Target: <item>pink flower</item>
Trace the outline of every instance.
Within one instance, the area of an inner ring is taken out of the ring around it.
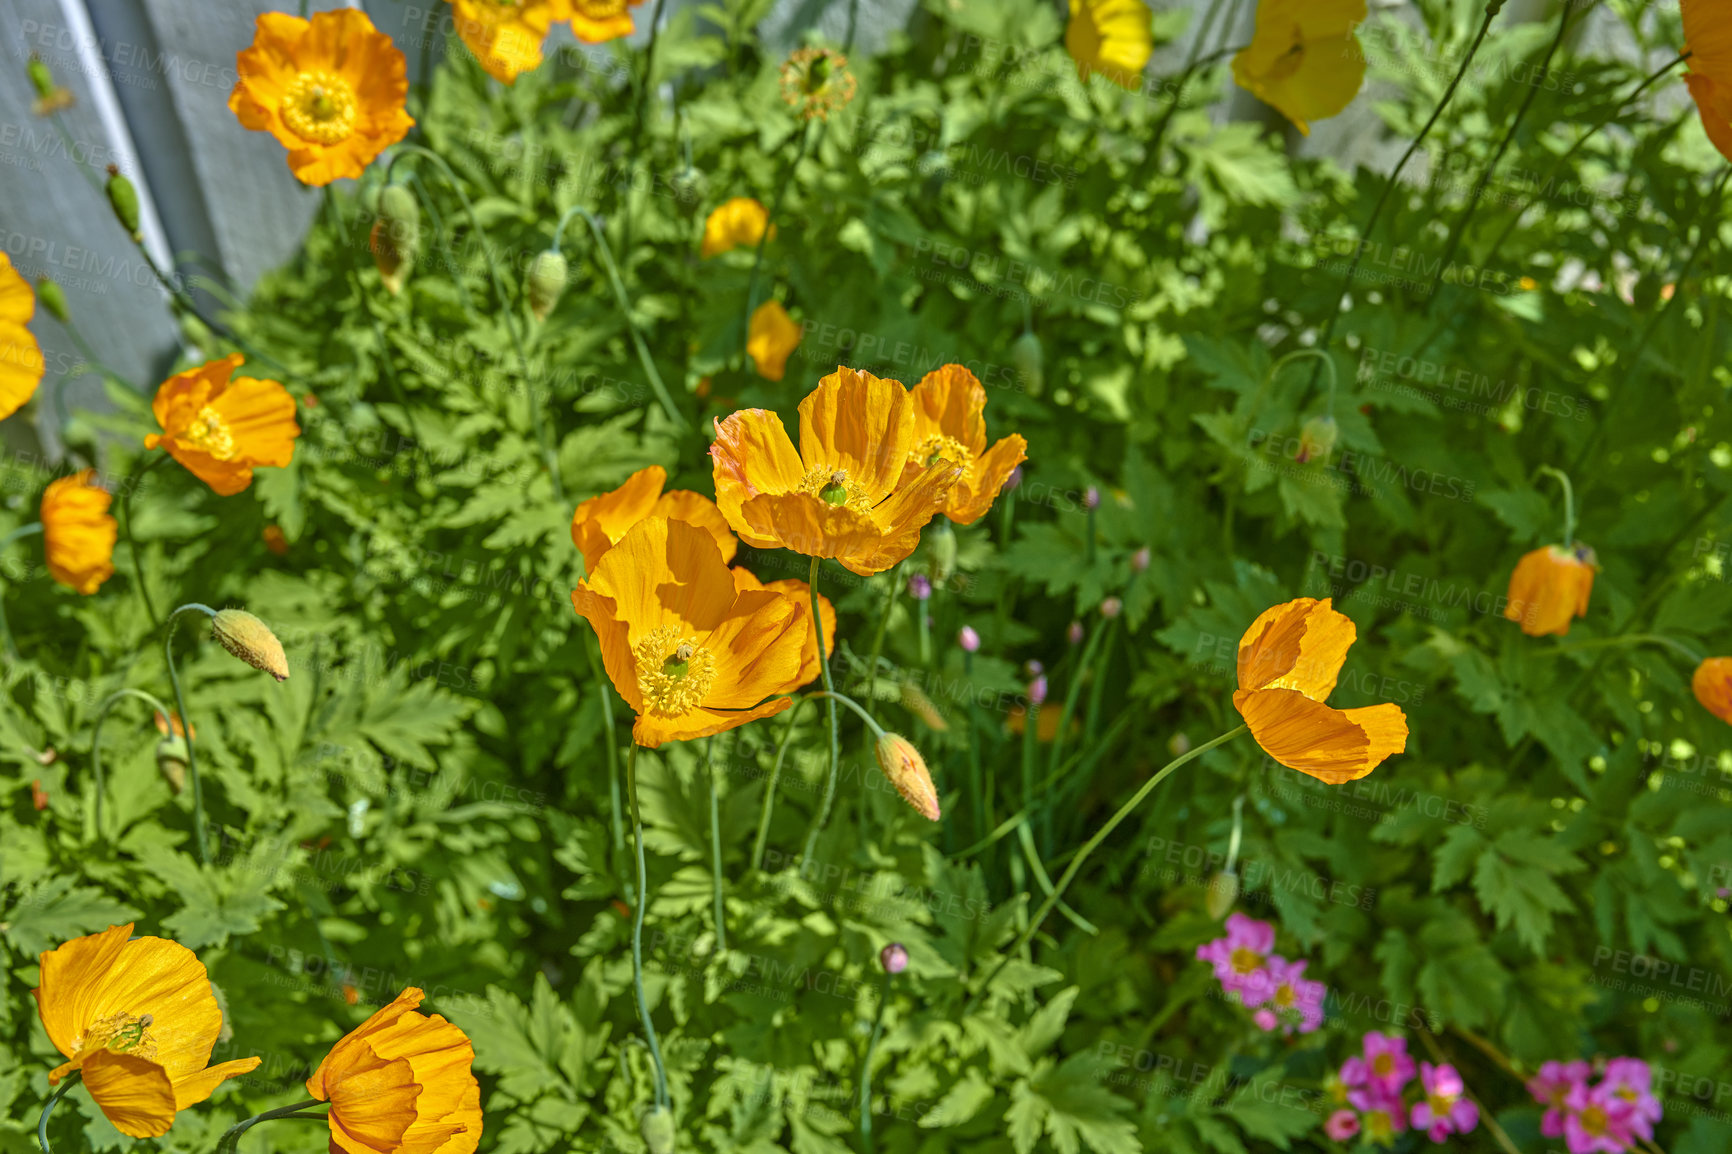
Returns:
[[[1349,1103],[1361,1112],[1365,1136],[1370,1141],[1386,1145],[1407,1129],[1407,1116],[1399,1091],[1389,1091],[1375,1084],[1369,1084],[1362,1088],[1351,1090],[1348,1095]]]
[[[1565,1101],[1573,1089],[1585,1085],[1591,1071],[1587,1062],[1578,1060],[1566,1063],[1551,1060],[1542,1065],[1537,1076],[1527,1082],[1527,1087],[1536,1101],[1548,1107],[1542,1120],[1541,1136],[1554,1138],[1564,1136],[1567,1113]]]
[[[1622,1154],[1634,1144],[1634,1106],[1620,1097],[1605,1083],[1590,1090],[1584,1080],[1575,1084],[1565,1098],[1564,1136],[1571,1154]]]
[[[1406,1053],[1406,1043],[1404,1038],[1372,1031],[1365,1034],[1363,1041],[1363,1057],[1349,1058],[1341,1069],[1341,1080],[1348,1086],[1374,1088],[1397,1097],[1415,1074],[1414,1060]]]
[[[1274,1032],[1281,1022],[1274,1011],[1264,1008],[1257,1011],[1253,1016],[1253,1022],[1261,1029],[1266,1032]]]
[[[1324,1130],[1328,1137],[1337,1142],[1344,1142],[1356,1135],[1360,1129],[1360,1121],[1354,1110],[1342,1109],[1334,1112],[1325,1121]]]
[[[1212,964],[1215,975],[1227,992],[1238,992],[1247,1006],[1255,1006],[1267,999],[1268,993],[1254,1002],[1245,998],[1246,986],[1263,981],[1252,976],[1260,974],[1273,949],[1275,934],[1272,924],[1251,918],[1241,912],[1235,912],[1226,919],[1227,935],[1198,947],[1196,957]]]
[[[1662,1115],[1662,1106],[1651,1092],[1651,1072],[1647,1063],[1638,1059],[1622,1057],[1607,1062],[1600,1088],[1630,1105],[1632,1113],[1631,1128],[1645,1141],[1652,1141],[1654,1123],[1659,1121]]]
[[[1250,976],[1240,997],[1247,1006],[1266,1004],[1284,1034],[1313,1032],[1321,1025],[1327,987],[1321,982],[1307,980],[1303,976],[1307,961],[1289,962],[1277,955],[1271,955],[1264,969]],[[1256,1020],[1265,1030],[1273,1030],[1275,1025],[1264,1025],[1260,1015]]]
[[[1465,1088],[1459,1073],[1449,1064],[1434,1066],[1428,1062],[1420,1062],[1420,1072],[1424,1099],[1412,1108],[1411,1118],[1414,1128],[1425,1130],[1433,1143],[1442,1143],[1452,1133],[1469,1133],[1477,1127],[1478,1109],[1476,1104],[1464,1098]]]

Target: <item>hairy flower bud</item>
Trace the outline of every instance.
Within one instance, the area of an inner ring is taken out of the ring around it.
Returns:
[[[676,1128],[674,1116],[670,1110],[661,1106],[653,1106],[643,1114],[640,1123],[640,1134],[650,1154],[671,1154],[675,1148]]]
[[[226,609],[216,613],[213,619],[213,631],[216,638],[230,654],[259,670],[268,673],[280,682],[287,679],[289,671],[286,655],[280,642],[262,620],[244,610]]]
[[[1332,416],[1321,416],[1308,419],[1301,428],[1299,448],[1295,454],[1295,460],[1302,463],[1319,458],[1328,459],[1338,439],[1339,431],[1337,424]]]
[[[940,817],[939,801],[927,766],[917,748],[904,737],[893,733],[884,733],[877,741],[876,754],[881,770],[907,803],[928,820],[937,821]]]
[[[1205,902],[1206,910],[1212,919],[1220,921],[1230,912],[1237,898],[1240,888],[1238,875],[1230,870],[1223,870],[1214,874],[1209,881]]]
[[[532,313],[538,322],[543,322],[556,306],[566,287],[568,280],[568,267],[566,259],[558,252],[546,249],[535,257],[526,276],[525,293]]]
[[[142,234],[140,230],[140,210],[137,192],[130,180],[119,171],[118,166],[110,164],[108,168],[109,177],[105,187],[106,194],[117,219],[135,243],[142,243]]]
[[[941,732],[948,731],[949,725],[947,720],[927,694],[912,681],[903,681],[900,687],[900,697],[902,705],[918,717],[931,729]]]

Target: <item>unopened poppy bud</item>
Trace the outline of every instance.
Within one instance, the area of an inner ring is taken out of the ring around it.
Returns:
[[[156,747],[155,756],[159,772],[177,795],[184,789],[189,754],[186,739],[178,734],[172,733],[161,738]]]
[[[876,743],[876,756],[881,770],[907,803],[929,821],[937,821],[940,817],[939,801],[927,766],[917,748],[904,737],[893,733],[884,733]]]
[[[905,708],[916,715],[931,729],[941,732],[949,731],[948,722],[928,695],[912,681],[903,681],[900,688],[900,699]]]
[[[884,946],[880,953],[880,961],[883,968],[886,972],[893,975],[903,972],[906,968],[909,960],[909,956],[906,949],[901,943],[893,942]]]
[[[1038,337],[1030,331],[1025,331],[1013,344],[1011,350],[1012,361],[1024,390],[1032,397],[1040,397],[1044,387],[1044,355],[1042,345]]]
[[[259,670],[268,673],[280,682],[287,679],[289,671],[286,655],[279,640],[263,621],[244,610],[225,609],[216,613],[213,619],[213,632],[217,639],[230,654]]]
[[[932,591],[931,581],[923,574],[915,573],[908,578],[908,593],[917,600],[924,601],[930,598]]]
[[[1131,566],[1134,573],[1141,573],[1147,570],[1151,562],[1151,548],[1145,545],[1134,552],[1131,559]]]
[[[1302,463],[1318,458],[1328,458],[1338,440],[1339,430],[1333,417],[1325,415],[1311,418],[1305,422],[1301,429],[1299,446],[1295,454],[1295,460]]]
[[[1222,920],[1233,907],[1238,895],[1240,886],[1238,875],[1230,870],[1223,870],[1214,874],[1209,881],[1205,902],[1206,909],[1210,917],[1217,921]]]
[[[1027,696],[1031,706],[1037,707],[1043,704],[1048,694],[1048,685],[1044,674],[1035,677],[1030,683],[1027,690]]]
[[[142,234],[140,230],[140,211],[137,193],[131,181],[119,171],[118,166],[110,164],[108,168],[109,177],[105,187],[106,194],[117,219],[135,243],[142,243]]]
[[[675,1120],[672,1111],[659,1105],[652,1107],[644,1113],[640,1122],[640,1134],[650,1154],[671,1154],[675,1148],[676,1130]]]
[[[70,323],[70,316],[64,292],[56,282],[43,275],[36,281],[37,297],[50,314],[63,324]]]
[[[931,574],[933,581],[943,585],[955,573],[958,553],[957,539],[948,519],[939,519],[926,534],[931,547]]]
[[[406,185],[392,184],[384,187],[379,194],[376,219],[370,232],[369,245],[384,285],[393,295],[397,295],[412,270],[420,250],[420,214],[417,199]]]
[[[1067,640],[1072,645],[1080,644],[1084,637],[1084,629],[1080,621],[1072,621],[1067,630]]]
[[[531,264],[526,278],[525,293],[532,313],[538,322],[543,322],[556,306],[566,288],[568,280],[568,263],[561,253],[550,250],[546,250],[537,255]]]
[[[981,643],[979,635],[973,627],[965,625],[958,630],[957,641],[962,649],[970,654],[978,651]]]
[[[1122,599],[1115,597],[1109,597],[1102,601],[1100,608],[1101,615],[1108,620],[1116,619],[1121,614],[1123,607]]]

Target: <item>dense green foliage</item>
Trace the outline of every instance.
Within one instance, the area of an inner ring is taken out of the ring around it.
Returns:
[[[53,1055],[29,1000],[39,950],[125,919],[199,950],[226,1002],[232,1034],[215,1057],[264,1056],[262,1068],[179,1119],[163,1148],[206,1151],[234,1120],[292,1100],[331,1040],[409,984],[474,1038],[491,1151],[636,1150],[651,1079],[630,985],[630,848],[619,840],[609,777],[630,716],[604,686],[568,594],[583,570],[567,530],[574,504],[657,462],[675,486],[709,493],[709,420],[752,405],[784,413],[839,362],[907,381],[959,360],[987,384],[989,431],[1028,436],[1024,482],[959,540],[925,640],[901,584],[931,553],[872,580],[827,565],[819,586],[839,604],[837,679],[926,751],[946,812],[934,828],[888,790],[863,729],[845,713],[843,788],[815,862],[801,863],[827,750],[821,708],[799,710],[759,870],[750,859],[782,720],[638,757],[650,851],[646,970],[684,1150],[856,1150],[860,1065],[880,1002],[879,948],[900,940],[913,960],[891,987],[873,1076],[880,1150],[1333,1150],[1320,1128],[1322,1080],[1371,1028],[1434,1037],[1519,1150],[1542,1150],[1538,1107],[1499,1062],[1632,1054],[1656,1063],[1673,1154],[1725,1151],[1732,957],[1723,887],[1732,885],[1726,726],[1691,699],[1691,664],[1668,646],[1594,643],[1644,633],[1712,653],[1732,620],[1727,562],[1732,451],[1722,166],[1670,76],[1558,165],[1651,69],[1563,53],[1540,75],[1552,22],[1497,29],[1388,205],[1327,347],[1331,374],[1285,354],[1317,344],[1384,176],[1289,156],[1279,132],[1214,119],[1225,63],[1205,67],[1170,120],[1174,83],[1078,85],[1052,5],[1029,0],[929,2],[883,55],[854,59],[856,100],[805,137],[751,28],[767,5],[734,0],[706,26],[685,15],[660,34],[643,112],[636,51],[565,53],[505,89],[454,51],[410,137],[450,162],[475,212],[426,158],[404,157],[431,236],[400,297],[384,293],[365,243],[385,165],[329,200],[301,255],[222,324],[301,403],[295,463],[224,499],[169,461],[145,474],[131,506],[150,612],[122,541],[115,578],[89,599],[52,584],[11,546],[4,604],[18,648],[0,695],[1,1151],[28,1150]],[[1333,789],[1273,763],[1243,737],[1180,769],[1090,861],[1060,917],[972,1003],[1041,888],[1014,831],[1026,772],[1041,786],[1031,844],[1051,874],[1172,751],[1233,729],[1234,648],[1261,610],[1298,595],[1332,596],[1360,629],[1333,704],[1399,703],[1411,724],[1409,748],[1362,782]],[[123,702],[103,726],[108,797],[97,825],[90,745],[98,703],[122,685],[169,695],[158,616],[184,601],[248,607],[282,637],[293,673],[281,686],[234,661],[184,618],[177,644],[215,837],[208,869],[193,850],[190,800],[158,774],[148,709]],[[1243,800],[1240,907],[1278,923],[1283,949],[1331,987],[1327,1028],[1288,1040],[1254,1031],[1192,954],[1219,931],[1203,904]],[[1423,30],[1380,15],[1362,33],[1391,136],[1410,141],[1436,106],[1481,17],[1472,3],[1426,3]],[[1578,533],[1602,565],[1588,614],[1563,638],[1529,638],[1500,614],[1515,559],[1560,537],[1562,503],[1542,464],[1574,478]],[[785,302],[805,332],[782,382],[763,381],[741,354],[753,252],[697,257],[706,212],[732,195],[780,204],[756,288]],[[572,205],[597,212],[679,422],[658,404],[584,219],[563,232],[572,283],[545,324],[528,319],[522,275]],[[114,386],[99,466],[116,482],[135,475],[150,393]],[[128,1146],[78,1089],[52,1127],[64,1149]],[[1026,660],[1045,663],[1060,741],[1020,736]],[[1623,0],[1609,6],[1658,51],[1679,44],[1676,12]],[[0,533],[31,520],[44,473],[14,463]],[[1513,141],[1458,248],[1454,226],[1519,108]],[[1301,425],[1332,410],[1340,442],[1319,460],[1295,460]],[[316,1149],[319,1126],[257,1129],[247,1149]],[[742,551],[764,579],[806,575],[803,556]],[[713,896],[724,886],[728,950],[717,949]],[[984,639],[972,660],[953,641],[965,623]],[[712,873],[712,779],[723,868]],[[868,663],[888,603],[884,661]],[[1498,1149],[1484,1126],[1459,1148]]]

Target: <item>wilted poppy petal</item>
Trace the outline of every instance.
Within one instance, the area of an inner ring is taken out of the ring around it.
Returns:
[[[1258,744],[1279,763],[1334,785],[1369,775],[1387,756],[1404,751],[1408,732],[1405,716],[1398,706],[1387,703],[1345,711],[1334,709],[1293,689],[1237,690],[1233,700]]]

